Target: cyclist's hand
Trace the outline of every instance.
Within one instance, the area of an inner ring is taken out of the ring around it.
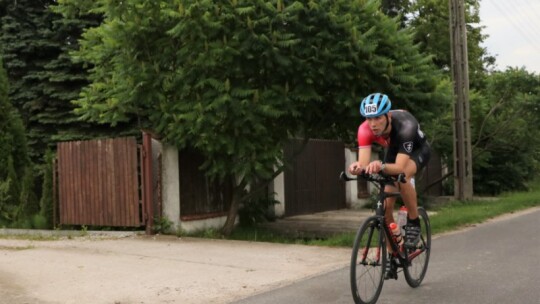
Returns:
[[[363,169],[358,162],[355,162],[351,164],[348,169],[348,172],[353,175],[358,175],[362,173],[363,171]]]
[[[370,163],[369,163],[365,170],[367,174],[372,174],[379,173],[381,170],[382,166],[382,162],[380,160],[376,160]]]

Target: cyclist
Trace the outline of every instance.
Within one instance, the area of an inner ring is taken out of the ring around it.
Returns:
[[[390,175],[405,174],[407,182],[399,185],[387,185],[384,191],[399,191],[408,211],[408,217],[405,229],[405,246],[409,248],[415,248],[420,240],[421,229],[417,209],[417,195],[414,185],[414,175],[425,166],[429,160],[431,148],[415,117],[407,111],[401,110],[391,110],[391,102],[387,95],[379,93],[373,93],[363,99],[360,105],[360,114],[367,119],[359,126],[357,135],[359,148],[358,161],[351,164],[348,169],[349,173],[356,175],[360,174],[364,171],[369,174],[383,172]],[[386,153],[383,161],[379,160],[371,161],[371,145],[376,142],[385,148]],[[386,218],[389,224],[394,221],[393,214],[393,209],[396,197],[386,199]]]

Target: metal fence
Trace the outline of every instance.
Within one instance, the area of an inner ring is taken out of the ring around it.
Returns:
[[[135,227],[142,226],[144,219],[144,209],[142,205],[142,192],[139,166],[141,157],[135,137],[125,137],[127,138],[104,139],[57,143],[57,170],[58,224],[71,225],[112,226]]]

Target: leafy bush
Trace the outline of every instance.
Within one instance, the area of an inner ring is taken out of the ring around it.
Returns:
[[[43,216],[39,214],[38,214],[31,216],[31,222],[32,228],[37,229],[45,229],[49,228],[49,224],[46,217]]]
[[[170,232],[173,225],[172,221],[170,221],[167,217],[161,216],[154,218],[154,225],[153,227],[156,233],[160,233],[164,234]]]

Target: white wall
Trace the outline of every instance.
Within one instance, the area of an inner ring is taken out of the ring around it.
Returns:
[[[283,172],[277,176],[274,180],[273,183],[274,199],[280,202],[279,204],[275,204],[274,207],[274,215],[277,217],[283,217],[285,213],[285,189],[284,178],[284,174]]]
[[[180,166],[179,168],[178,149],[175,147],[164,143],[161,144],[162,162],[162,184],[163,216],[167,219],[172,222],[172,232],[180,232],[178,231],[189,233],[210,229],[221,229],[226,221],[226,216],[197,220],[181,221],[180,198],[180,192],[181,190],[179,182],[180,177],[179,174]],[[160,146],[156,144],[156,149]]]
[[[225,223],[227,216],[218,217],[198,220],[180,221],[179,229],[183,232],[192,233],[192,232],[203,231],[209,229],[221,229]]]
[[[179,173],[178,152],[177,148],[163,143],[162,148],[162,188],[163,210],[163,217],[171,221],[175,230],[180,228],[180,198]]]

